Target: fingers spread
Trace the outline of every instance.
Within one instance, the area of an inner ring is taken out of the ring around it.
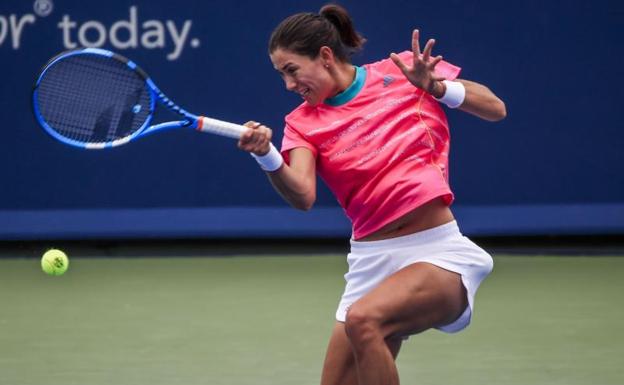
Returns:
[[[425,48],[423,52],[423,61],[427,62],[429,61],[433,46],[435,44],[435,40],[433,39],[429,39],[426,44]]]
[[[439,56],[438,56],[431,60],[430,65],[430,66],[433,70],[435,67],[443,58],[440,54]]]
[[[420,56],[419,37],[419,30],[415,29],[413,32],[412,39],[412,50],[414,54],[414,59],[418,58]]]
[[[392,53],[390,56],[391,59],[398,68],[404,73],[406,73],[408,70],[407,66],[405,65],[401,59],[396,53]]]

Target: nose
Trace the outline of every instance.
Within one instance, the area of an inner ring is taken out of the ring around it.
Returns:
[[[293,79],[289,78],[284,79],[287,90],[292,91],[296,90],[296,83]]]

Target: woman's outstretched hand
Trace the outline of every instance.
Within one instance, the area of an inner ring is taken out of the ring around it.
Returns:
[[[442,60],[442,56],[431,57],[432,49],[435,43],[435,39],[429,39],[426,44],[421,56],[419,41],[419,30],[413,30],[412,39],[413,62],[405,64],[396,53],[392,53],[390,57],[393,61],[400,69],[408,80],[415,86],[438,98],[442,97],[446,91],[443,83],[444,77],[437,76],[434,71],[437,64]]]

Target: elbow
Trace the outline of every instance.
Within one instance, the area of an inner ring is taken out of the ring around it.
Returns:
[[[502,101],[500,101],[497,110],[497,121],[499,121],[505,119],[507,115],[507,112],[505,103]]]
[[[492,106],[490,116],[489,114],[488,120],[492,121],[493,122],[497,122],[502,120],[506,118],[507,115],[506,106],[504,102],[500,100],[497,100]]]
[[[311,201],[306,201],[298,202],[297,204],[293,204],[294,207],[299,210],[304,211],[306,212],[311,210],[314,204],[314,200],[309,200]]]
[[[309,202],[298,202],[296,203],[292,203],[292,206],[296,209],[307,212],[307,211],[311,210],[313,206],[313,202],[307,203]]]
[[[302,205],[298,205],[294,207],[297,209],[306,212],[311,210],[313,206],[313,204],[306,204]]]
[[[295,208],[302,211],[307,211],[311,210],[315,202],[315,197],[313,196],[304,196],[306,197],[301,197],[301,198],[294,201],[291,201],[291,205]]]

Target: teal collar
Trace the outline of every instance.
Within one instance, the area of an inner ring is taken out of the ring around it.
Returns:
[[[354,80],[350,86],[345,90],[337,95],[332,97],[325,100],[325,104],[335,107],[343,105],[355,98],[360,91],[363,87],[366,79],[366,69],[362,67],[355,66],[356,71],[356,75]]]

